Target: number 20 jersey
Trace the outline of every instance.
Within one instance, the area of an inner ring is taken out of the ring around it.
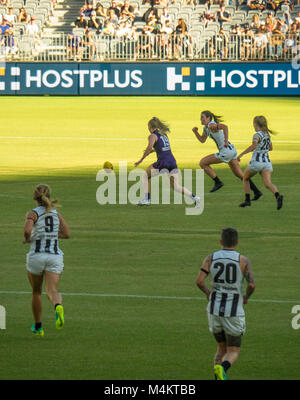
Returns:
[[[31,245],[30,249],[29,254],[44,253],[63,255],[63,252],[59,249],[58,244],[58,235],[60,223],[57,211],[53,209],[47,213],[44,206],[39,206],[32,210],[37,214],[37,220],[33,227],[31,235]]]
[[[240,268],[240,254],[233,250],[220,250],[212,254],[212,260],[210,268],[211,281],[212,285],[212,290],[210,294],[209,302],[207,308],[207,312],[214,315],[224,317],[244,316],[243,303],[243,284],[244,276]]]

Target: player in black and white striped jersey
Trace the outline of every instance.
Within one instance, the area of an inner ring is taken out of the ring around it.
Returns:
[[[232,228],[227,228],[222,230],[221,241],[222,249],[211,254],[204,259],[201,269],[196,281],[197,286],[206,294],[208,301],[207,310],[209,326],[209,330],[214,336],[217,342],[217,351],[214,360],[214,372],[217,380],[227,380],[226,372],[237,359],[239,355],[242,335],[244,334],[246,328],[243,304],[247,304],[248,299],[255,289],[254,279],[250,260],[239,254],[235,249],[238,244],[238,232]],[[210,273],[211,278],[212,288],[210,291],[205,284],[205,280]],[[248,283],[245,295],[243,293],[243,285],[244,277]]]
[[[36,202],[37,207],[27,213],[24,231],[23,243],[31,243],[30,249],[27,255],[26,264],[27,273],[32,289],[32,309],[35,321],[31,328],[32,332],[37,336],[43,336],[44,332],[42,325],[42,301],[41,296],[42,292],[43,278],[45,277],[46,292],[49,299],[54,306],[56,314],[56,329],[61,330],[64,324],[64,314],[62,304],[62,296],[57,290],[60,277],[64,267],[63,258],[63,254],[58,245],[58,238],[68,239],[70,235],[68,225],[60,214],[55,208],[57,204],[57,200],[53,201],[50,198],[50,189],[48,185],[39,184],[35,189],[33,198]]]
[[[252,145],[242,152],[238,157],[238,161],[240,161],[241,157],[249,152],[253,152],[252,157],[243,175],[243,182],[245,194],[245,201],[239,205],[242,207],[251,206],[250,195],[250,178],[257,173],[260,173],[264,184],[275,196],[278,210],[282,208],[283,200],[283,195],[280,194],[276,186],[271,181],[271,176],[273,169],[269,156],[269,152],[273,149],[270,133],[274,133],[268,127],[267,119],[263,116],[256,116],[253,121],[253,125],[256,132],[253,137]]]

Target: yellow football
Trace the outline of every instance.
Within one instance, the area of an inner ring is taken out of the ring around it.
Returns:
[[[113,170],[113,166],[111,162],[107,161],[106,161],[103,166],[104,169],[109,170]]]

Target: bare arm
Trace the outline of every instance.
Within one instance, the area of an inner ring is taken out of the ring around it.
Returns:
[[[37,220],[37,216],[35,212],[33,211],[29,211],[26,215],[26,219],[24,227],[23,243],[30,243],[30,239],[33,225],[34,225]]]
[[[249,297],[251,296],[255,289],[255,285],[253,273],[251,263],[249,259],[243,256],[241,256],[241,269],[244,276],[248,284],[247,283],[246,293],[244,296],[244,304],[247,304],[248,302]]]
[[[217,126],[217,130],[223,130],[225,141],[224,147],[228,147],[228,127],[227,125],[218,123]]]
[[[256,147],[258,142],[257,141],[253,141],[252,145],[250,146],[239,155],[237,159],[238,159],[239,162],[241,158],[241,157],[246,154],[255,150]]]
[[[208,275],[210,270],[211,260],[211,254],[204,259],[200,272],[196,280],[196,284],[199,288],[200,290],[204,292],[207,298],[207,300],[209,300],[210,290],[206,287],[205,283],[205,279],[206,279]]]
[[[58,213],[59,221],[60,221],[60,225],[58,234],[58,238],[64,239],[68,239],[70,238],[70,234],[68,225],[61,215],[62,214]]]
[[[203,128],[203,133],[201,136],[198,131],[198,127],[194,127],[192,130],[194,133],[197,139],[202,143],[206,142],[207,136],[205,132]]]
[[[150,134],[148,138],[148,145],[144,152],[144,153],[141,159],[134,164],[136,166],[138,166],[151,152],[152,154],[154,144],[157,140],[157,136],[154,134]]]

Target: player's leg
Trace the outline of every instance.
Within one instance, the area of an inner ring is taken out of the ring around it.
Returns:
[[[226,374],[229,369],[237,360],[240,353],[241,342],[242,338],[242,334],[238,335],[239,336],[234,336],[227,334],[226,335],[226,342],[227,346],[226,348],[226,352],[223,357],[222,361],[221,366],[223,369],[222,374],[227,380]]]
[[[38,336],[43,336],[44,332],[42,328],[42,293],[43,275],[34,275],[30,272],[27,269],[27,275],[32,288],[32,310],[35,322],[31,329],[33,333],[34,333]]]
[[[145,196],[144,200],[141,201],[137,204],[140,205],[150,205],[150,196],[151,182],[151,178],[159,174],[159,170],[153,166],[153,164],[146,168],[144,175],[142,176],[142,180],[143,188]]]
[[[184,187],[179,183],[179,176],[178,172],[175,172],[170,174],[170,184],[173,189],[178,192],[183,194],[188,197],[189,197],[194,200],[196,206],[200,204],[200,198],[197,196],[196,196],[190,191]]]
[[[217,344],[217,350],[214,359],[214,371],[215,379],[218,380],[225,380],[227,379],[222,366],[223,359],[226,354],[227,350],[227,346],[225,333],[224,330],[222,330],[214,334],[214,336],[216,340]]]
[[[266,188],[270,190],[274,195],[276,199],[277,203],[277,208],[278,210],[282,208],[283,199],[283,195],[280,194],[277,187],[271,182],[271,178],[272,170],[264,170],[262,171],[261,172],[261,176],[264,184]]]
[[[228,163],[231,170],[235,176],[242,180],[243,180],[243,173],[241,169],[240,165],[237,159],[233,159]],[[254,192],[254,196],[252,200],[257,200],[262,196],[262,192],[258,189],[251,179],[249,179],[250,189]]]
[[[253,171],[246,168],[243,175],[243,183],[245,195],[245,201],[239,205],[242,207],[251,206],[250,195],[250,178],[256,174],[257,173]]]
[[[62,296],[58,291],[58,287],[60,276],[60,275],[61,274],[45,270],[45,285],[46,293],[50,301],[53,305],[56,313],[56,328],[59,330],[63,328],[64,322],[64,311],[62,305]]]
[[[214,192],[221,188],[224,184],[223,183],[217,176],[215,172],[211,167],[210,165],[213,164],[218,164],[223,162],[214,155],[216,154],[211,154],[201,159],[199,164],[200,166],[210,178],[214,180],[215,184],[213,188],[209,192]]]

